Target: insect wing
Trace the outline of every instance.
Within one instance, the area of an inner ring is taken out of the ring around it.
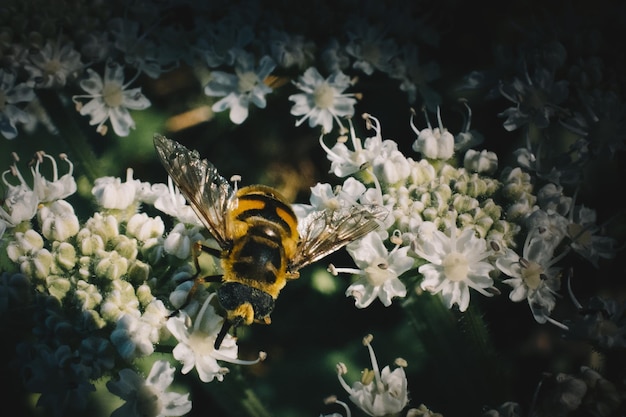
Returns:
[[[227,248],[231,240],[226,214],[231,204],[234,204],[234,191],[229,182],[218,173],[216,168],[206,159],[201,159],[197,151],[192,151],[177,142],[160,135],[154,135],[154,144],[160,159],[166,170],[210,233],[222,248]]]
[[[300,242],[296,255],[290,264],[290,270],[294,272],[303,267],[322,258],[327,255],[377,229],[389,213],[384,207],[375,205],[363,206],[353,206],[346,208],[321,210],[311,213],[301,220],[299,227],[300,235]]]

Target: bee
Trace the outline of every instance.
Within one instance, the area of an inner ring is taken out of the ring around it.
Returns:
[[[270,315],[280,292],[289,280],[298,278],[300,269],[375,230],[388,213],[382,206],[356,206],[315,211],[299,222],[290,204],[276,189],[262,185],[254,185],[238,188],[220,175],[212,163],[177,142],[157,134],[154,138],[154,144],[160,160],[167,171],[220,249],[214,248],[198,243],[198,249],[193,253],[197,272],[189,299],[195,288],[204,282],[222,281],[216,292],[219,303],[226,313],[222,327],[215,341],[215,349],[219,349],[224,338],[231,328],[235,331],[238,326],[256,323],[270,324]],[[200,268],[197,260],[200,250],[220,258],[223,275],[199,277]]]

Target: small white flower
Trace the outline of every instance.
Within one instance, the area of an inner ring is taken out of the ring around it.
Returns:
[[[173,255],[180,259],[188,259],[191,255],[193,246],[196,242],[205,240],[205,239],[200,232],[201,227],[197,226],[188,227],[182,223],[177,223],[174,227],[168,234],[163,244],[164,249],[166,253]]]
[[[391,72],[391,61],[398,53],[398,47],[395,41],[390,38],[385,38],[385,33],[379,28],[371,25],[363,18],[358,18],[348,23],[347,33],[350,40],[346,46],[346,50],[348,54],[355,58],[353,68],[361,70],[367,75],[371,75],[377,70],[387,73]]]
[[[395,363],[398,367],[392,371],[389,366],[385,366],[381,372],[371,344],[372,336],[368,335],[363,340],[363,344],[368,348],[372,365],[372,371],[366,368],[362,373],[361,380],[356,382],[351,387],[343,380],[343,375],[347,373],[347,367],[342,363],[338,363],[337,368],[339,381],[342,386],[350,395],[350,400],[368,415],[378,417],[397,415],[405,408],[408,402],[408,382],[403,368],[407,366],[406,361],[400,358],[396,359]]]
[[[204,20],[200,20],[198,25],[207,33],[201,33],[195,48],[210,68],[216,68],[223,65],[228,66],[232,66],[238,54],[242,52],[254,39],[255,34],[251,26],[245,24],[237,20],[224,18],[211,25],[205,25]]]
[[[18,133],[15,123],[28,123],[30,119],[29,114],[18,106],[19,103],[29,103],[35,99],[35,94],[31,86],[25,83],[15,84],[17,76],[13,72],[0,69],[0,133],[7,139],[14,139]]]
[[[445,160],[450,159],[454,154],[454,137],[442,124],[439,106],[437,112],[439,126],[433,129],[427,116],[428,128],[420,130],[416,128],[411,119],[411,127],[418,136],[416,141],[413,144],[413,150],[422,154],[426,158],[430,159]]]
[[[465,228],[457,237],[457,230],[454,224],[449,231],[449,236],[438,230],[432,232],[431,238],[422,240],[414,245],[413,249],[417,255],[428,262],[417,269],[425,277],[420,284],[421,288],[434,294],[441,292],[445,304],[449,309],[456,303],[462,313],[469,306],[470,298],[469,287],[486,296],[494,295],[486,290],[493,287],[493,279],[488,275],[495,267],[489,263],[485,261],[491,254],[484,239],[476,237],[475,232],[472,228]]]
[[[302,69],[314,59],[314,55],[315,43],[310,40],[307,41],[304,36],[300,35],[291,34],[282,30],[270,29],[270,38],[268,42],[273,57],[280,67],[286,68],[295,67]]]
[[[153,27],[142,32],[142,26],[137,22],[130,19],[120,18],[112,18],[108,23],[109,32],[113,35],[114,40],[113,45],[116,49],[120,51],[126,64],[149,76],[151,78],[156,79],[164,72],[167,65],[172,63],[172,57],[167,55],[165,42],[160,42],[151,35],[154,33]],[[163,33],[167,30],[159,25]]]
[[[31,278],[37,278],[45,281],[50,274],[51,268],[54,262],[53,256],[48,249],[44,248],[44,241],[42,236],[36,230],[29,229],[25,232],[19,232],[15,234],[14,241],[9,242],[6,251],[9,258],[15,263],[20,265],[20,271]]]
[[[83,67],[81,60],[80,53],[74,49],[72,42],[63,43],[59,40],[55,41],[48,41],[42,48],[31,53],[29,57],[29,62],[25,64],[25,68],[34,80],[38,88],[61,88],[66,85],[68,78],[74,77]]]
[[[358,200],[362,197],[366,190],[366,187],[356,179],[349,177],[344,181],[343,185],[334,189],[327,183],[319,183],[310,189],[311,190],[310,205],[304,204],[294,204],[293,207],[296,214],[299,219],[303,219],[312,212],[329,209],[334,210],[349,207],[358,204]]]
[[[347,119],[350,126],[349,131],[353,150],[349,149],[343,140],[338,141],[332,148],[328,148],[323,141],[323,136],[320,137],[320,144],[326,152],[331,164],[330,171],[339,177],[343,177],[357,173],[362,174],[365,167],[372,166],[374,173],[389,179],[396,180],[400,178],[406,178],[410,172],[410,168],[403,157],[397,149],[397,143],[391,140],[382,140],[381,127],[378,119],[368,114],[363,114],[367,129],[374,129],[374,136],[366,138],[364,142],[357,138],[351,119]],[[370,182],[375,181],[371,175],[365,178]],[[394,169],[398,169],[397,173],[390,173]]]
[[[168,175],[168,184],[156,198],[153,203],[154,207],[166,214],[178,219],[181,222],[185,224],[204,227],[204,226],[198,216],[189,204],[187,204],[186,200],[178,188],[173,183],[172,179]],[[156,183],[153,187],[157,185]]]
[[[148,356],[154,352],[153,341],[148,337],[152,329],[139,318],[129,314],[124,314],[116,321],[116,328],[111,332],[110,339],[113,344],[122,358],[130,361],[138,357]]]
[[[553,258],[553,246],[540,238],[529,234],[525,242],[523,250],[523,256],[521,257],[511,249],[507,249],[505,253],[496,260],[496,267],[511,278],[504,280],[504,283],[513,287],[509,295],[510,299],[516,303],[526,299],[536,322],[541,323],[550,322],[562,328],[566,327],[549,316],[555,306],[555,295],[560,285],[559,273],[561,268],[552,266],[557,262],[568,252],[564,252],[559,256]]]
[[[497,169],[498,159],[496,154],[487,150],[477,151],[473,149],[468,149],[465,154],[463,163],[465,168],[469,171],[478,173],[493,174]]]
[[[75,213],[73,206],[64,200],[57,200],[46,206],[42,206],[38,212],[38,219],[41,229],[42,234],[49,240],[64,241],[71,237],[76,235],[79,231],[80,224],[78,218]]]
[[[77,189],[77,185],[73,176],[73,165],[64,153],[60,155],[60,159],[66,161],[69,167],[67,173],[59,177],[56,160],[51,156],[41,151],[36,153],[37,161],[34,168],[30,167],[33,175],[34,183],[33,188],[41,202],[50,202],[63,199],[75,193]],[[47,180],[39,171],[40,166],[43,161],[43,157],[49,159],[52,166],[52,181]]]
[[[360,276],[346,291],[346,296],[354,296],[356,308],[366,308],[378,297],[385,307],[391,305],[393,297],[405,297],[407,292],[406,287],[398,277],[413,267],[414,259],[408,256],[409,246],[402,247],[396,246],[389,252],[383,243],[381,236],[375,232],[371,232],[359,240],[351,243],[347,246],[347,250],[359,269],[330,267],[331,273],[351,273]]]
[[[100,308],[100,312],[103,318],[108,321],[114,323],[121,319],[124,315],[128,315],[132,317],[138,318],[142,315],[139,309],[139,301],[136,296],[134,289],[129,282],[120,280],[119,279],[112,282],[112,288],[106,295],[106,297],[102,303]]]
[[[293,84],[304,93],[293,94],[288,97],[294,104],[290,111],[293,116],[303,116],[295,122],[298,127],[308,119],[310,127],[322,126],[324,132],[328,134],[332,129],[334,120],[342,129],[343,127],[339,117],[353,117],[356,101],[354,94],[344,92],[351,84],[350,78],[341,72],[334,72],[325,80],[315,67],[310,67]]]
[[[233,123],[240,124],[248,118],[250,102],[260,108],[265,108],[267,103],[265,95],[272,92],[272,88],[264,83],[265,78],[270,75],[276,65],[270,56],[263,56],[259,62],[259,66],[255,68],[254,55],[243,52],[237,56],[235,67],[235,74],[231,74],[220,71],[211,72],[211,79],[204,89],[205,94],[212,97],[224,97],[212,105],[213,111],[218,112],[230,109],[229,117]]]
[[[102,177],[96,179],[92,192],[98,205],[105,209],[116,209],[123,210],[137,203],[136,195],[137,191],[141,185],[140,180],[133,180],[133,170],[129,168],[127,172],[126,182],[122,182],[120,178],[112,177]]]
[[[181,372],[185,375],[195,368],[201,381],[210,382],[215,379],[222,381],[225,374],[229,372],[228,368],[223,367],[218,364],[217,360],[240,364],[253,364],[264,358],[264,353],[260,354],[259,359],[255,361],[244,361],[237,359],[238,348],[234,337],[227,333],[220,346],[219,350],[215,350],[214,345],[224,319],[216,313],[214,307],[209,303],[216,294],[212,293],[204,302],[192,324],[188,324],[190,319],[185,311],[180,311],[178,315],[170,318],[167,322],[167,328],[179,342],[172,351],[174,358],[180,361],[183,366]]]
[[[6,187],[4,199],[4,204],[0,205],[0,219],[4,221],[8,227],[14,227],[24,221],[32,219],[35,215],[40,201],[36,193],[28,185],[15,164],[10,168],[12,169],[3,172],[2,176],[2,180]],[[12,185],[6,178],[7,174],[11,174],[17,177],[20,181],[20,185]]]
[[[103,78],[91,68],[87,69],[88,77],[80,81],[81,88],[89,94],[83,95],[76,95],[72,98],[79,109],[80,115],[90,115],[90,125],[97,125],[97,131],[104,135],[107,130],[105,123],[109,120],[117,136],[128,136],[130,130],[135,128],[135,124],[128,110],[142,110],[148,108],[151,103],[142,93],[140,88],[128,89],[133,80],[124,84],[124,67],[116,63],[110,62],[106,66]],[[86,104],[82,104],[81,99],[90,99]]]
[[[128,220],[126,230],[129,237],[133,237],[142,242],[148,241],[153,238],[157,238],[163,235],[165,229],[165,225],[160,217],[150,217],[145,213],[136,213]]]
[[[106,382],[110,392],[123,399],[127,402],[112,413],[112,417],[154,417],[181,416],[186,414],[192,409],[192,404],[189,398],[189,394],[183,394],[167,391],[174,380],[175,368],[166,361],[158,359],[153,365],[148,376],[145,380],[132,369],[122,369],[119,373],[119,380]]]

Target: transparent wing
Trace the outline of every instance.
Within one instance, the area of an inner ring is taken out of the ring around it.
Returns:
[[[384,207],[375,205],[364,205],[345,208],[316,211],[301,220],[299,227],[300,235],[300,241],[296,255],[290,265],[290,271],[295,272],[299,269],[337,250],[351,242],[378,228],[389,212]]]
[[[230,183],[218,173],[216,168],[206,159],[201,160],[198,152],[190,150],[177,142],[157,134],[154,137],[154,144],[159,158],[166,170],[210,233],[222,248],[227,248],[232,240],[226,214],[233,201],[234,192]]]

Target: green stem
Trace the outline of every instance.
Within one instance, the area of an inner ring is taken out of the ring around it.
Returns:
[[[479,408],[485,404],[471,404],[472,402],[490,400],[495,403],[502,402],[507,394],[506,368],[496,354],[487,327],[478,309],[472,305],[463,313],[452,311],[444,306],[439,296],[424,293],[404,303],[404,310],[427,354],[427,369],[423,372],[434,373],[431,377],[434,386],[446,386],[447,392],[457,392],[464,397],[459,401],[471,409],[475,406]]]
[[[93,184],[95,179],[103,176],[102,170],[99,162],[88,141],[89,134],[82,129],[77,122],[75,111],[70,112],[67,107],[62,101],[57,92],[52,90],[38,90],[37,93],[40,102],[47,112],[58,131],[57,135],[66,143],[69,149],[68,153],[72,156],[71,160],[82,170],[89,181]]]
[[[206,390],[211,393],[214,400],[225,410],[230,410],[229,415],[235,416],[256,417],[271,417],[272,414],[267,410],[248,383],[240,368],[240,367],[233,366],[230,373],[226,376],[223,382],[216,384],[206,384]]]

